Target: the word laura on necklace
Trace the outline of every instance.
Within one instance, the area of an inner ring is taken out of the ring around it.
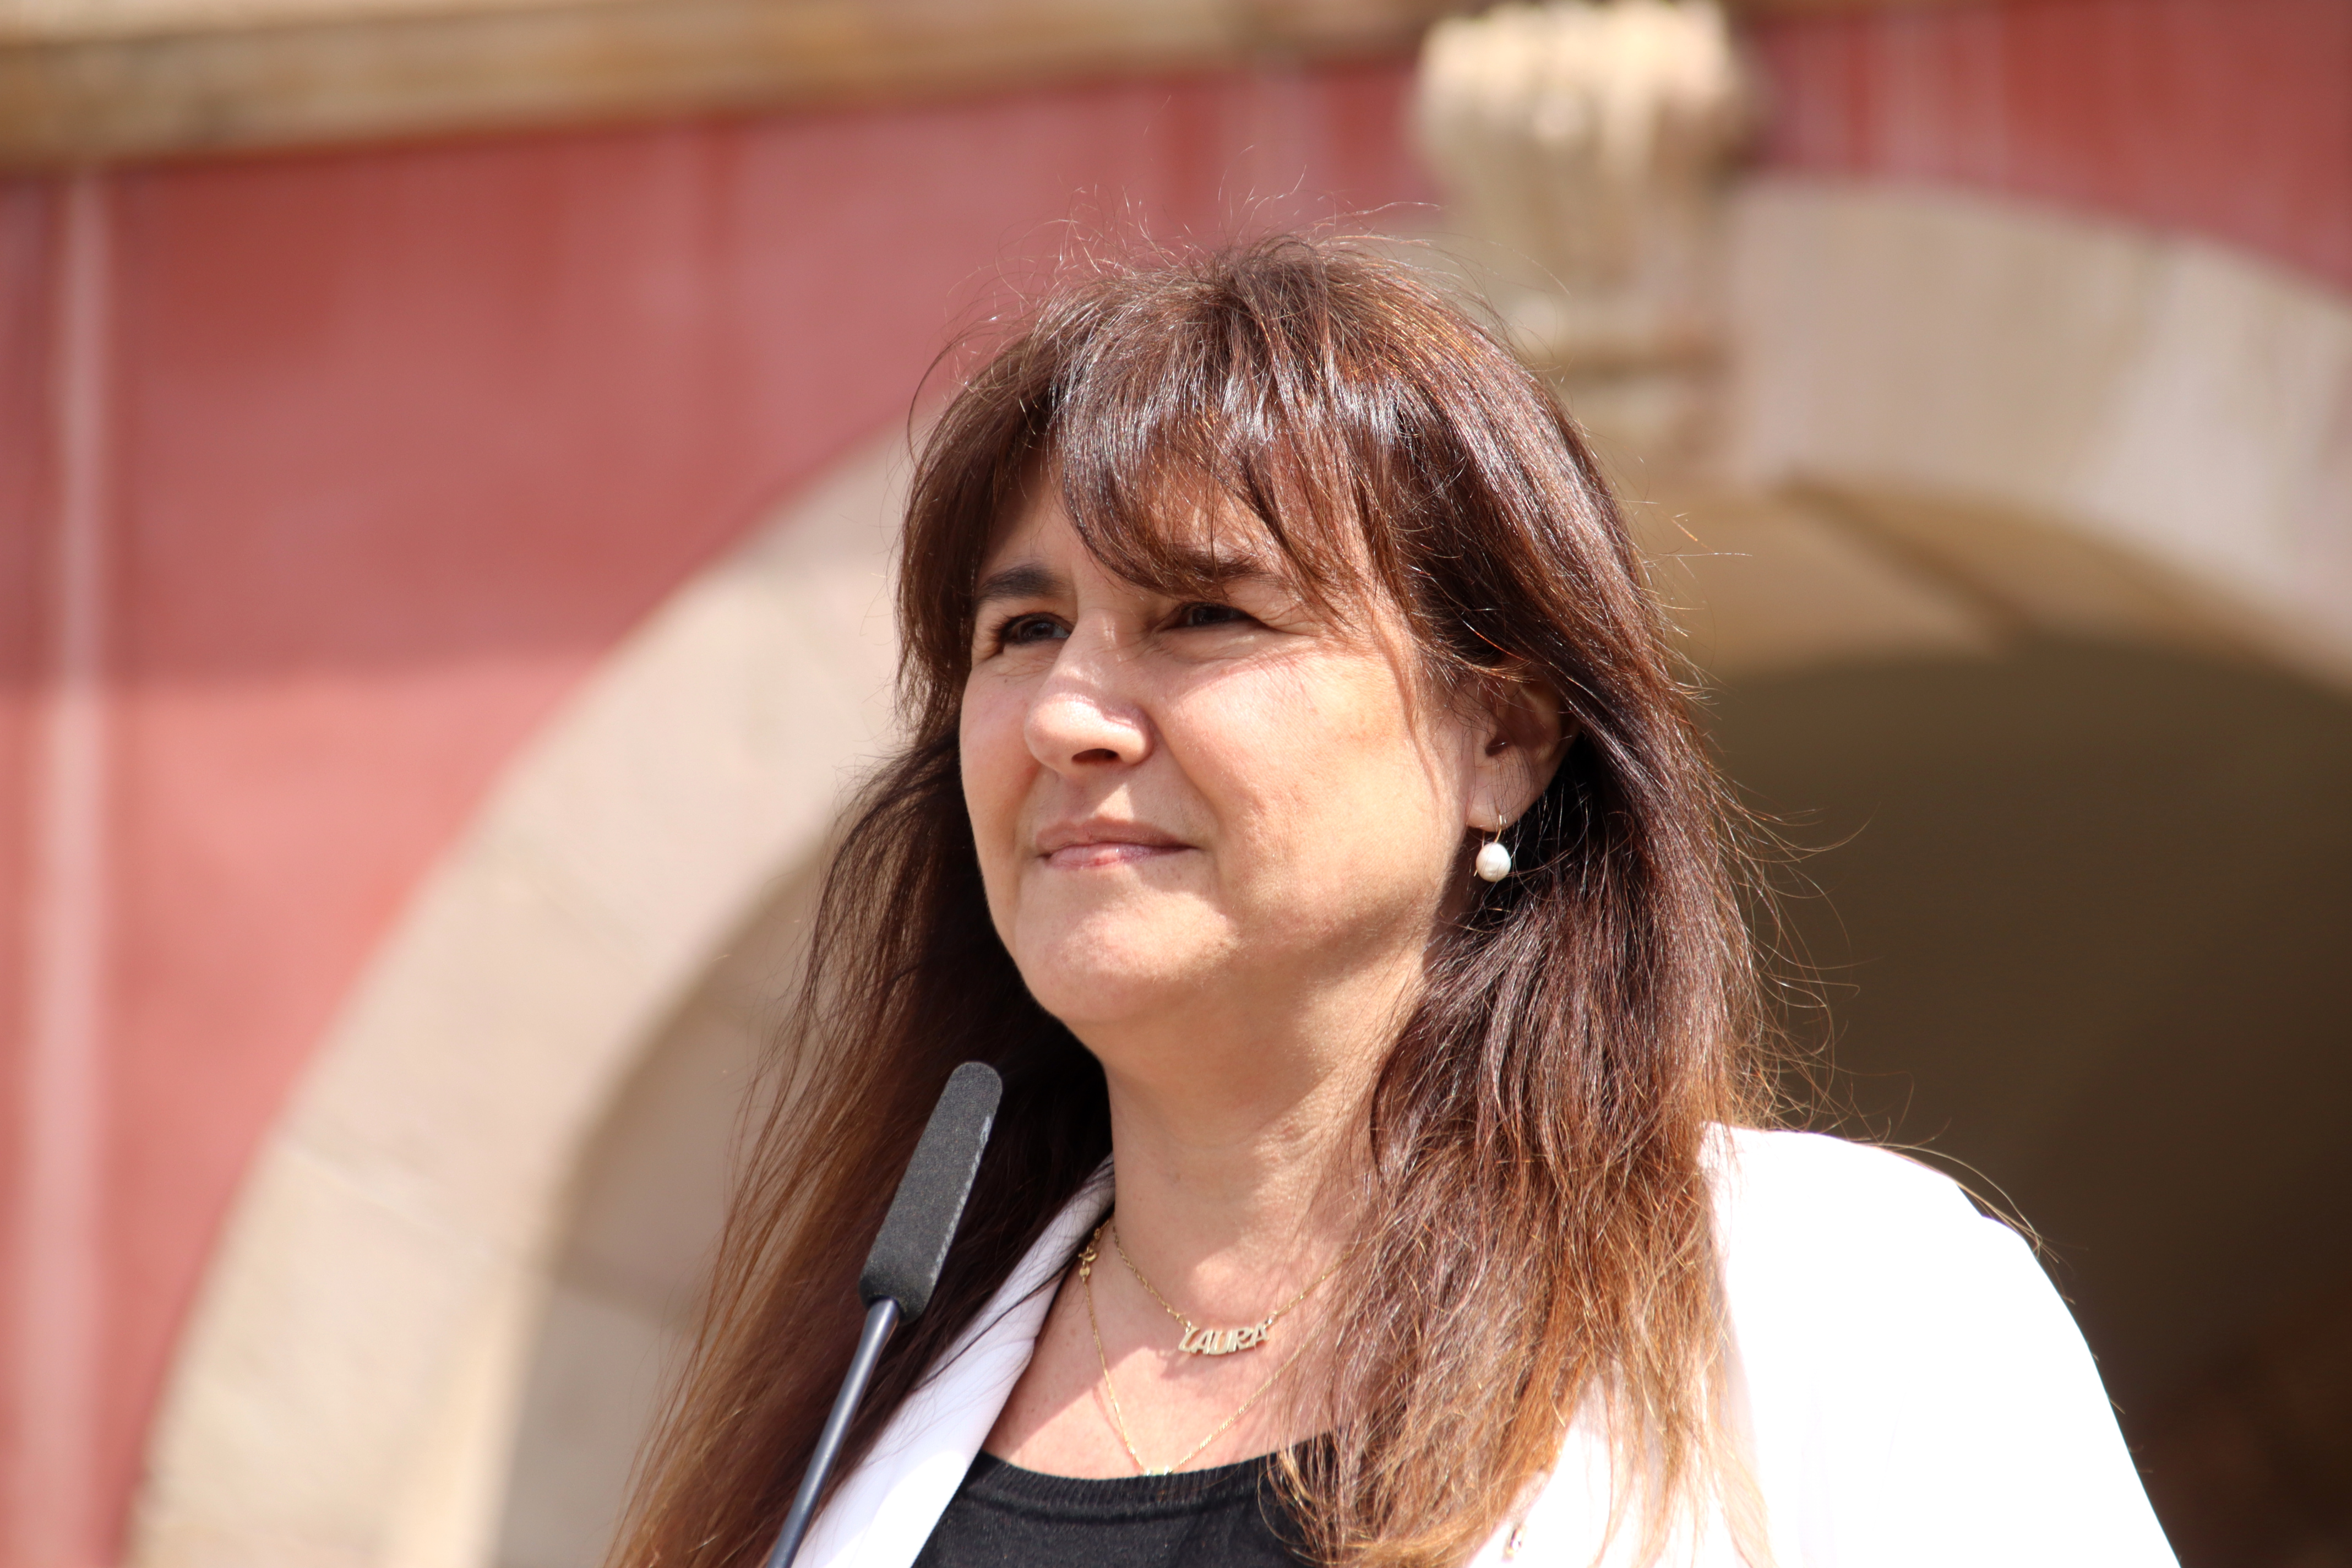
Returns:
[[[1177,1346],[1179,1352],[1192,1355],[1222,1356],[1253,1350],[1265,1343],[1277,1321],[1305,1301],[1337,1269],[1339,1258],[1289,1300],[1255,1323],[1235,1328],[1202,1328],[1167,1300],[1126,1254],[1114,1219],[1105,1222],[1115,1250],[1129,1274],[1183,1330]]]
[[[1273,1322],[1269,1317],[1256,1324],[1229,1329],[1207,1329],[1190,1326],[1180,1338],[1177,1349],[1183,1353],[1211,1356],[1220,1356],[1255,1348],[1265,1341]]]
[[[1187,1468],[1237,1423],[1298,1361],[1307,1349],[1304,1345],[1265,1379],[1221,1423],[1172,1464],[1155,1465],[1145,1460],[1135,1445],[1126,1425],[1101,1338],[1092,1283],[1092,1274],[1104,1228],[1099,1226],[1077,1258],[1076,1268],[1084,1291],[1090,1333],[1097,1352],[1109,1422],[1138,1472],[1147,1476],[1166,1476]]]

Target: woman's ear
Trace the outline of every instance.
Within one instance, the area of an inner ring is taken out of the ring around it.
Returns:
[[[1572,738],[1572,727],[1559,699],[1547,684],[1529,677],[1517,663],[1485,677],[1474,716],[1479,743],[1467,826],[1494,833],[1527,811],[1552,780]]]

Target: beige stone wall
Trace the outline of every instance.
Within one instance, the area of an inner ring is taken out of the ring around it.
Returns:
[[[690,1335],[710,1246],[722,1221],[726,1184],[746,1092],[782,1023],[784,1002],[803,952],[814,875],[785,878],[763,908],[728,942],[699,986],[653,1035],[639,1068],[615,1094],[610,1115],[583,1152],[520,1400],[492,1561],[501,1568],[577,1568],[599,1561],[625,1495],[635,1447]]]
[[[2352,679],[2352,301],[2221,247],[1950,192],[1766,180],[1748,187],[1735,205],[1733,488],[1750,496],[1831,491],[1850,499],[1822,521],[1873,538],[1879,557],[1930,572],[1983,610],[2054,632],[2227,647],[2338,684]]]

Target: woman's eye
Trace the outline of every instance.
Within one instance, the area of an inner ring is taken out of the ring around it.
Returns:
[[[1010,647],[1066,638],[1068,634],[1066,628],[1052,616],[1042,615],[1028,615],[1011,618],[999,628],[998,637],[999,645]]]
[[[1180,629],[1189,629],[1245,622],[1252,618],[1245,613],[1229,605],[1202,602],[1184,605],[1176,614],[1173,623]]]

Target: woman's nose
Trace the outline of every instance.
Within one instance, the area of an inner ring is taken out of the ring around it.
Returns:
[[[1149,732],[1139,710],[1119,679],[1120,651],[1082,630],[1069,638],[1030,706],[1024,728],[1031,752],[1046,768],[1064,773],[1139,763],[1149,746]]]

